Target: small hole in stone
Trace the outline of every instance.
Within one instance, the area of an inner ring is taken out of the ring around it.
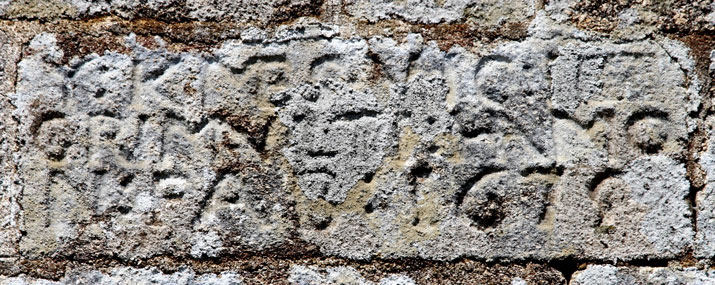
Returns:
[[[61,150],[53,151],[48,153],[48,158],[54,161],[61,161],[65,156],[65,150],[63,149],[59,149]]]
[[[324,230],[329,226],[332,221],[332,218],[330,217],[327,218],[319,222],[315,225],[316,230],[320,230],[320,231]]]
[[[110,130],[108,131],[102,131],[100,134],[100,136],[108,140],[112,140],[116,138],[116,131],[114,130]]]
[[[295,123],[299,123],[305,119],[305,115],[300,114],[302,115],[297,115],[293,116],[293,120]]]
[[[416,167],[412,169],[411,174],[415,176],[416,177],[423,178],[428,178],[432,171],[432,167],[431,167],[424,161],[419,163]]]
[[[364,182],[367,183],[371,183],[371,182],[373,178],[375,173],[370,172],[370,173],[365,174],[364,178],[363,179]]]
[[[125,187],[134,179],[134,175],[130,174],[124,177],[120,180],[120,186]]]
[[[413,227],[414,226],[417,226],[419,224],[420,220],[420,218],[418,217],[414,217],[411,223]]]
[[[440,148],[440,147],[433,145],[434,146],[430,146],[428,149],[429,152],[432,153],[436,153]]]
[[[99,88],[94,95],[95,98],[100,98],[104,96],[106,92],[107,91],[103,88]]]
[[[551,60],[553,60],[557,58],[559,56],[558,51],[554,50],[550,50],[547,54],[547,58]]]
[[[373,212],[374,211],[374,207],[370,201],[369,203],[364,206],[364,209],[367,214],[369,214]]]
[[[132,209],[131,207],[125,206],[118,206],[117,209],[121,214],[128,214]]]
[[[427,123],[431,125],[435,123],[436,121],[436,119],[435,118],[430,116],[430,117],[427,118]]]

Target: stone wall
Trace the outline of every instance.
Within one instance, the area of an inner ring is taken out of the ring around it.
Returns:
[[[715,66],[715,1],[414,0],[238,1],[196,0],[0,0],[0,284],[624,284],[715,284],[715,167],[715,118],[712,114]]]

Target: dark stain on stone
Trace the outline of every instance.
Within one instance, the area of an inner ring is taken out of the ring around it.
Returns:
[[[249,143],[253,146],[255,150],[261,154],[265,154],[266,140],[270,126],[273,121],[274,117],[270,117],[262,120],[250,115],[241,113],[237,113],[222,109],[212,112],[211,117],[225,122],[237,131],[247,135]]]

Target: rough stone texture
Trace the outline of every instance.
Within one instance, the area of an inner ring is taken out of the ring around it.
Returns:
[[[130,53],[91,54],[60,64],[64,55],[54,34],[40,33],[29,44],[27,54],[18,64],[18,78],[15,94],[9,94],[25,145],[17,162],[23,188],[24,237],[18,247],[25,256],[38,258],[49,255],[115,255],[128,259],[170,254],[214,257],[239,250],[262,250],[280,245],[296,231],[327,253],[361,260],[376,256],[451,259],[459,257],[549,259],[565,255],[599,259],[652,257],[669,258],[685,251],[693,235],[686,198],[689,187],[681,160],[688,134],[687,115],[698,107],[698,91],[691,88],[681,59],[669,57],[685,48],[669,41],[642,40],[623,44],[572,38],[569,31],[536,24],[529,39],[500,45],[481,58],[457,46],[446,53],[415,35],[408,36],[411,54],[370,51],[372,41],[379,51],[399,49],[392,40],[339,39],[330,27],[312,22],[281,30],[257,46],[252,39],[228,41],[209,53],[177,53],[142,47],[132,34],[125,39]],[[369,83],[374,62],[386,61],[386,74],[379,84]],[[299,191],[291,195],[289,181],[295,177]],[[298,228],[290,219],[294,213],[299,217]],[[351,191],[362,197],[347,197]]]
[[[715,272],[711,270],[699,270],[695,268],[683,268],[649,267],[618,267],[611,265],[589,265],[587,269],[576,272],[570,284],[576,285],[597,284],[691,284],[713,284],[715,281]]]
[[[348,15],[371,22],[390,19],[400,19],[411,22],[430,24],[455,22],[466,18],[473,21],[478,21],[481,25],[492,27],[516,23],[526,20],[533,15],[540,4],[535,0],[502,1],[498,0],[454,0],[442,1],[426,0],[392,1],[376,0],[364,1],[346,0],[342,4]]]
[[[335,7],[341,9],[349,16],[372,22],[391,19],[402,19],[409,22],[431,24],[457,21],[467,18],[485,22],[484,24],[493,26],[522,21],[533,15],[540,4],[538,0],[522,0],[513,2],[496,0],[451,0],[445,1],[423,0],[396,1],[374,0],[366,1],[344,0],[313,1],[295,0],[265,1],[219,1],[205,0],[133,1],[123,0],[117,1],[57,0],[0,1],[0,17],[15,19],[87,18],[111,14],[126,18],[156,17],[165,20],[234,21],[263,24],[284,21],[296,16],[304,16],[318,13],[323,3],[328,8]]]
[[[239,275],[228,271],[218,274],[196,274],[190,269],[186,268],[172,274],[164,274],[155,268],[139,269],[128,267],[121,267],[110,270],[112,271],[105,273],[96,270],[90,271],[82,271],[68,272],[66,276],[57,281],[42,279],[37,279],[22,275],[15,277],[4,277],[0,276],[0,284],[7,285],[14,285],[35,284],[39,285],[62,284],[96,284],[100,285],[123,284],[169,284],[186,285],[190,284],[213,285],[238,285],[243,284],[242,279]]]
[[[325,273],[321,273],[320,268],[314,267],[307,267],[298,265],[291,268],[290,274],[288,281],[293,284],[375,284],[375,283],[365,280],[358,271],[350,267],[345,267],[327,268]],[[403,275],[392,275],[382,279],[376,284],[385,285],[406,285],[415,284],[414,280],[407,276]]]
[[[554,13],[555,18],[560,19],[567,18],[575,22],[579,25],[603,31],[609,31],[629,25],[634,23],[653,28],[667,30],[680,30],[700,32],[711,32],[715,30],[715,3],[707,0],[699,1],[668,0],[662,1],[572,1],[558,0],[549,2],[545,9]]]
[[[708,2],[493,1],[489,0],[405,1],[42,1],[0,1],[0,142],[0,277],[0,282],[147,282],[259,282],[309,284],[377,284],[466,283],[473,278],[489,283],[656,283],[666,280],[704,281],[715,249],[715,146],[711,105],[715,65],[713,5]],[[320,258],[334,258],[340,262],[320,263]],[[677,264],[700,268],[678,270]],[[246,266],[258,257],[260,265]]]
[[[179,267],[171,273],[163,273],[155,267],[141,268],[122,266],[109,269],[95,270],[85,267],[71,269],[55,280],[31,277],[23,274],[12,277],[0,277],[0,285],[31,284],[215,284],[219,285],[238,284],[294,284],[298,285],[317,284],[344,284],[367,285],[371,284],[388,285],[433,284],[555,284],[563,283],[564,279],[558,271],[534,264],[502,266],[488,266],[474,262],[466,261],[456,263],[414,268],[408,272],[402,271],[397,268],[392,269],[380,268],[389,272],[376,272],[376,268],[367,268],[363,265],[351,266],[329,266],[294,264],[286,268],[283,279],[269,279],[253,276],[243,276],[232,270],[214,269],[215,273],[199,273],[187,267]],[[246,275],[255,275],[254,271]]]
[[[314,14],[319,6],[310,1],[298,0],[263,1],[237,1],[185,0],[187,1],[171,0],[150,1],[114,0],[22,0],[18,1],[0,1],[0,17],[11,19],[22,19],[85,18],[107,15],[115,15],[125,18],[135,18],[154,17],[164,20],[172,21],[189,19],[203,21],[237,21],[249,23],[264,23],[287,20],[291,16],[301,16]]]

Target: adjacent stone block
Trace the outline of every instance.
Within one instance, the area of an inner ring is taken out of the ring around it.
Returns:
[[[390,1],[378,0],[366,1],[344,0],[342,4],[349,15],[372,22],[376,22],[381,20],[402,19],[411,22],[431,24],[455,22],[467,18],[476,22],[481,25],[495,27],[510,23],[519,23],[528,21],[530,17],[534,15],[538,5],[538,1],[529,0],[511,1],[507,2],[496,0],[467,0],[445,1],[423,0],[401,1]]]
[[[233,272],[228,271],[218,274],[196,274],[193,270],[186,268],[172,274],[165,274],[154,268],[137,269],[130,267],[118,267],[106,273],[94,270],[78,270],[70,272],[58,281],[54,281],[42,279],[37,279],[22,275],[15,277],[4,277],[0,276],[0,284],[14,285],[35,284],[41,285],[60,284],[96,284],[100,285],[131,284],[168,284],[187,285],[191,284],[220,285],[236,285],[243,284],[241,276]]]
[[[214,273],[199,273],[189,268],[183,267],[171,273],[162,272],[154,267],[139,268],[124,266],[119,266],[111,269],[99,270],[84,267],[69,270],[55,281],[47,279],[35,278],[23,274],[13,277],[0,276],[0,285],[31,284],[102,284],[121,284],[205,284],[226,285],[249,284],[286,284],[305,285],[310,284],[399,285],[445,283],[454,284],[494,283],[501,284],[562,284],[564,280],[560,273],[551,268],[534,264],[518,265],[497,265],[491,266],[469,261],[455,263],[439,264],[405,272],[383,273],[372,268],[361,266],[325,266],[290,263],[273,267],[252,268],[252,272],[240,274],[232,270],[219,270]]]
[[[597,284],[696,284],[712,284],[715,280],[715,272],[711,270],[701,270],[694,268],[679,268],[681,269],[662,267],[618,267],[610,265],[589,265],[587,269],[575,272],[570,284],[578,285]]]
[[[504,1],[500,0],[458,0],[444,1],[426,0],[392,1],[377,0],[367,1],[343,0],[317,1],[296,0],[280,1],[245,1],[241,2],[227,1],[196,0],[180,1],[175,0],[163,1],[130,1],[124,0],[118,1],[60,0],[22,0],[20,1],[0,1],[0,18],[11,19],[50,19],[61,18],[78,19],[101,16],[114,15],[129,19],[148,17],[172,21],[192,20],[197,21],[228,21],[258,25],[262,25],[294,19],[301,16],[320,15],[330,18],[341,16],[333,13],[344,13],[361,21],[375,22],[398,19],[413,23],[433,24],[458,22],[467,19],[482,26],[493,28],[511,24],[525,24],[534,15],[541,4],[535,0]]]
[[[639,25],[644,29],[660,29],[668,31],[697,32],[707,33],[715,30],[715,3],[708,0],[699,0],[689,1],[675,0],[653,1],[624,1],[616,2],[594,1],[576,1],[559,0],[555,1],[548,1],[545,8],[554,18],[568,20],[580,26],[602,31],[613,31],[632,25]]]
[[[245,23],[265,24],[275,21],[282,21],[294,17],[317,14],[319,7],[317,3],[303,0],[275,1],[249,1],[239,2],[227,1],[189,0],[188,1],[166,0],[133,1],[125,0],[114,1],[100,0],[21,0],[17,1],[0,1],[0,17],[6,19],[45,19],[64,18],[77,19],[111,15],[115,15],[125,18],[143,18],[147,17],[173,21],[187,20],[208,21],[235,21]]]
[[[358,271],[350,267],[343,267],[327,268],[325,274],[321,273],[319,268],[313,266],[309,267],[294,265],[291,269],[288,281],[292,284],[376,284],[363,278]],[[382,279],[377,284],[384,285],[404,285],[417,284],[410,277],[396,274]]]

